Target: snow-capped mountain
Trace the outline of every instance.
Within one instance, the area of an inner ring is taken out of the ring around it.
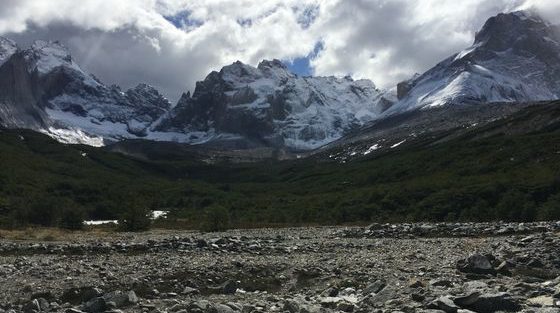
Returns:
[[[256,67],[237,62],[209,74],[204,81],[198,82],[194,94],[184,94],[174,109],[155,128],[160,131],[170,131],[180,133],[198,133],[213,139],[227,138],[255,144],[302,149],[313,149],[339,138],[350,130],[360,126],[376,118],[394,102],[394,97],[377,89],[370,80],[354,80],[349,77],[342,78],[328,77],[301,77],[291,73],[283,63],[277,60],[268,61],[264,60]]]
[[[107,86],[85,71],[75,62],[66,48],[58,42],[37,41],[29,49],[21,50],[11,41],[1,38],[0,46],[0,126],[33,129],[44,132],[63,142],[100,145],[107,141],[116,141],[129,138],[176,141],[187,143],[228,143],[238,147],[266,146],[311,149],[339,138],[347,132],[376,118],[396,100],[395,96],[379,91],[371,81],[329,77],[300,77],[292,73],[278,60],[261,62],[257,68],[237,62],[209,75],[204,81],[198,83],[192,97],[185,93],[175,108],[154,88],[143,84],[124,92],[117,86]]]
[[[101,145],[106,140],[116,140],[146,136],[149,126],[171,108],[170,103],[153,88],[144,83],[123,93],[118,86],[106,86],[75,63],[67,49],[57,42],[36,41],[29,49],[19,50],[11,41],[3,39],[0,43],[0,51],[5,58],[0,67],[0,125],[8,127],[30,128],[47,133],[63,142]]]
[[[560,95],[560,32],[558,27],[547,22],[534,13],[520,11],[506,14],[500,14],[489,19],[477,34],[473,45],[443,61],[425,73],[399,84],[398,89],[399,102],[386,113],[393,114],[411,109],[433,107],[449,104],[503,102],[519,102],[557,99]]]
[[[16,43],[6,38],[0,37],[0,65],[1,65],[10,57],[17,51],[17,47]]]
[[[515,12],[491,17],[476,37],[471,47],[446,59],[422,75],[416,75],[389,91],[378,90],[370,80],[354,80],[349,77],[303,77],[293,74],[280,60],[263,61],[256,67],[237,62],[213,72],[197,84],[193,94],[185,93],[174,108],[155,88],[144,84],[123,92],[118,86],[107,86],[78,65],[64,46],[57,42],[36,41],[29,49],[20,50],[14,42],[0,37],[0,127],[28,128],[44,132],[63,142],[100,145],[104,142],[135,138],[196,144],[205,143],[222,149],[267,147],[300,150],[314,149],[337,140],[363,126],[401,113],[453,104],[477,104],[495,102],[521,102],[558,99],[560,95],[560,28],[529,12]],[[406,133],[417,133],[416,129],[407,129]],[[492,111],[483,116],[492,119]],[[420,123],[425,126],[423,132],[433,128]],[[430,118],[422,115],[429,125]],[[439,110],[438,117],[446,115]]]

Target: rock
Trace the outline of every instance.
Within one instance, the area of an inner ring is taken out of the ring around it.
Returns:
[[[192,301],[188,306],[188,310],[190,311],[199,309],[198,310],[204,311],[208,310],[213,307],[211,303],[207,300],[196,300],[198,301]]]
[[[336,308],[338,311],[347,312],[353,312],[355,308],[355,306],[354,304],[343,301],[344,302],[339,302],[336,307]]]
[[[299,303],[294,300],[286,300],[288,301],[284,302],[283,309],[285,311],[287,311],[291,313],[296,313],[300,312],[300,307]]]
[[[78,309],[74,308],[69,308],[64,311],[66,313],[84,313],[84,312]]]
[[[376,294],[380,292],[381,290],[385,288],[386,284],[384,281],[380,280],[376,280],[376,281],[369,285],[363,290],[363,294]]]
[[[228,302],[227,304],[226,302],[226,305],[233,309],[235,311],[240,311],[244,308],[243,307],[241,304],[232,302]]]
[[[33,299],[37,299],[42,298],[46,300],[51,301],[55,300],[55,296],[50,292],[38,292],[40,293],[35,293],[29,298]]]
[[[97,297],[90,300],[83,305],[83,309],[85,312],[92,313],[104,312],[107,308],[106,300],[102,297]]]
[[[82,303],[83,302],[87,302],[95,297],[99,297],[103,295],[103,291],[101,289],[93,287],[82,287],[80,288],[74,288],[66,290],[61,297],[61,300],[65,302],[70,302],[76,304]]]
[[[544,263],[541,260],[534,258],[527,263],[527,266],[532,267],[538,268],[542,268],[544,267]]]
[[[42,311],[48,311],[50,308],[50,304],[46,299],[42,298],[38,298],[37,300],[39,304],[41,312]]]
[[[500,263],[496,268],[497,273],[498,273],[509,276],[510,274],[511,276],[510,267],[510,266],[507,261],[504,261]]]
[[[435,308],[437,308],[448,313],[456,313],[459,308],[448,296],[443,296],[438,298],[433,302],[434,309]]]
[[[453,286],[453,282],[449,281],[450,280],[440,279],[434,279],[436,280],[432,280],[429,282],[431,286],[442,287],[446,287],[448,288]]]
[[[539,297],[535,297],[527,299],[527,303],[530,305],[535,306],[546,307],[550,307],[554,306],[554,298],[549,296],[537,296]]]
[[[425,285],[422,281],[415,279],[414,279],[409,282],[409,287],[412,288],[421,288],[425,287]]]
[[[188,286],[183,289],[182,294],[187,295],[191,295],[198,294],[200,293],[198,289],[190,287],[189,288]]]
[[[120,291],[114,291],[104,295],[103,297],[107,304],[108,303],[113,303],[115,308],[120,308],[125,306],[132,305],[136,304],[138,302],[138,298],[133,290],[125,293]]]
[[[214,307],[216,311],[216,313],[234,313],[234,310],[230,307],[226,305],[220,304],[215,304]]]
[[[483,274],[495,274],[496,272],[491,263],[488,257],[477,253],[470,256],[466,259],[457,261],[457,269],[462,272],[468,273]]]
[[[488,284],[482,281],[469,281],[465,283],[464,282],[463,289],[465,293],[472,293],[476,291],[482,291],[488,288]]]
[[[467,307],[472,305],[477,301],[480,296],[480,292],[473,292],[469,294],[468,295],[456,297],[454,301],[455,304],[461,307]]]
[[[464,308],[480,313],[490,313],[500,311],[504,311],[515,312],[520,310],[521,306],[518,301],[505,292],[499,292],[501,293],[489,294],[482,294],[477,297],[471,304],[463,306]]]
[[[330,287],[323,291],[322,295],[328,297],[336,297],[338,295],[339,291],[337,288],[333,287]]]
[[[228,280],[221,287],[223,294],[234,294],[237,290],[238,286],[236,282],[232,280]]]
[[[423,302],[425,300],[425,296],[423,294],[419,293],[412,293],[411,295],[411,299],[416,302]]]
[[[33,299],[23,307],[23,312],[25,313],[29,313],[40,312],[41,308],[38,300],[37,299]]]
[[[203,248],[208,246],[208,244],[205,240],[201,239],[198,239],[196,242],[196,246],[199,248]]]

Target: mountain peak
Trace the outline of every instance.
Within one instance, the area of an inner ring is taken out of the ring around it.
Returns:
[[[74,67],[77,70],[81,71],[74,63],[68,49],[58,41],[52,41],[36,40],[29,49],[25,51],[26,58],[30,61],[32,66],[29,70],[38,70],[39,73],[44,74],[51,72],[55,68],[62,66]]]
[[[274,60],[264,60],[259,63],[257,67],[258,69],[262,70],[268,68],[278,68],[286,70],[288,69],[286,65],[284,63],[277,59],[272,59]]]
[[[16,52],[18,48],[15,42],[9,39],[0,36],[0,65],[1,65],[12,55]]]
[[[508,13],[502,13],[488,19],[482,28],[476,35],[474,45],[441,62],[419,77],[399,84],[398,89],[399,103],[393,107],[393,111],[402,111],[414,108],[432,107],[452,104],[502,102],[523,102],[556,99],[560,96],[560,79],[558,75],[560,68],[560,28],[546,21],[533,11],[519,11]]]
[[[502,13],[488,19],[484,26],[477,34],[475,38],[475,45],[483,46],[487,49],[492,51],[499,52],[507,50],[512,48],[517,49],[527,49],[534,44],[535,39],[542,38],[549,38],[555,40],[560,38],[558,29],[546,21],[533,11],[518,11],[510,13]]]

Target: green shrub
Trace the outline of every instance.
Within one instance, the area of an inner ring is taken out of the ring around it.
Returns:
[[[201,231],[212,232],[224,231],[228,229],[230,225],[230,221],[229,214],[228,210],[224,207],[216,205],[214,205],[205,209],[202,223],[201,224]]]
[[[71,230],[80,230],[84,228],[85,213],[83,209],[78,207],[73,208],[64,208],[62,211],[62,215],[60,220],[59,227],[64,229]]]
[[[118,221],[120,230],[125,231],[137,232],[149,230],[151,226],[151,213],[148,209],[138,206],[131,206],[124,211],[121,215]]]
[[[542,206],[539,210],[539,214],[538,218],[541,220],[556,220],[560,219],[560,194],[557,194],[550,197],[549,198]]]

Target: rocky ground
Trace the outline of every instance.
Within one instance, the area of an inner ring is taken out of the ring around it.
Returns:
[[[189,312],[420,312],[560,312],[560,223],[532,224],[415,224],[385,225],[375,224],[365,228],[314,228],[239,230],[220,233],[204,234],[196,232],[157,231],[141,234],[114,234],[102,236],[88,233],[79,233],[69,240],[48,242],[0,239],[0,312],[168,312],[184,313]]]

